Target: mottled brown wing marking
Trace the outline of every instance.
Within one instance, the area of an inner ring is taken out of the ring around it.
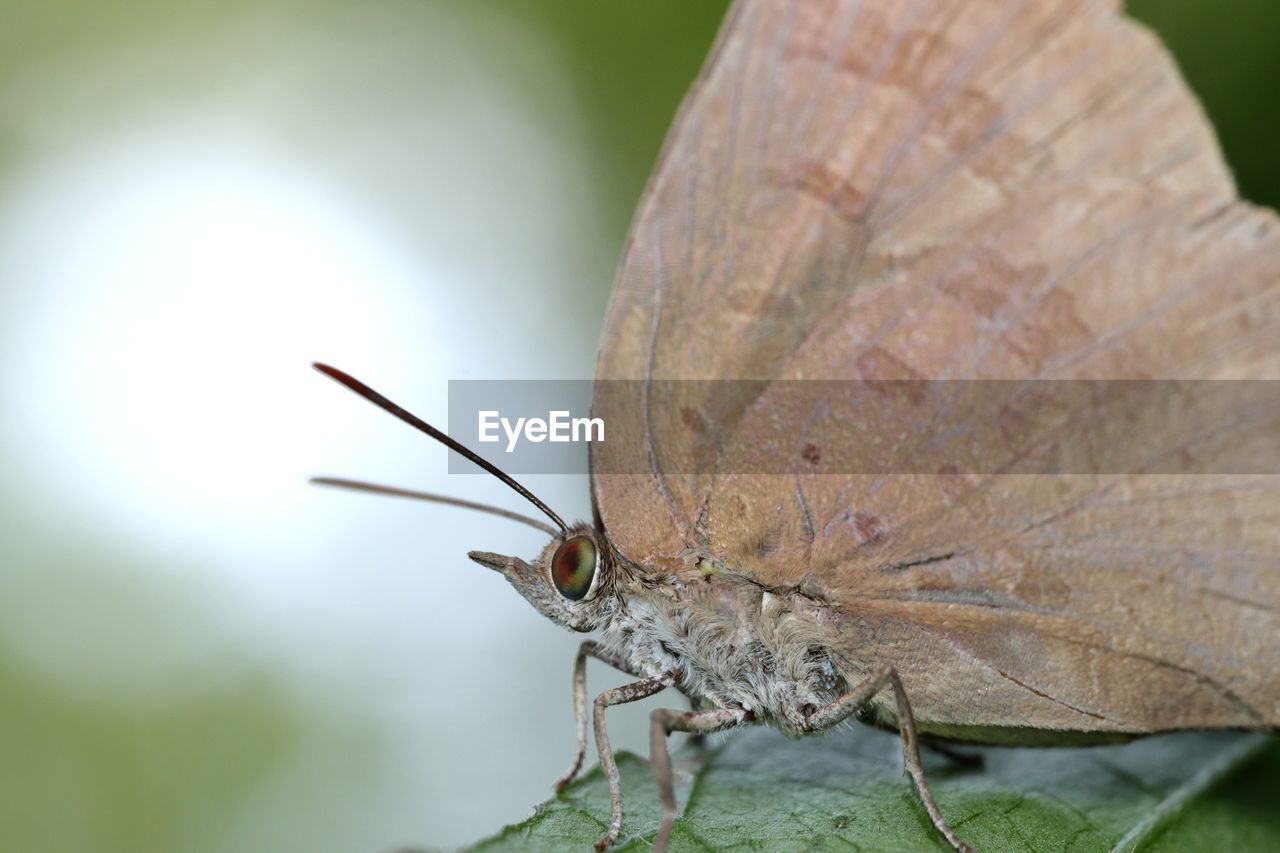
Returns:
[[[735,4],[709,61],[681,110],[637,215],[609,311],[596,377],[646,379],[644,400],[596,398],[612,432],[592,479],[597,512],[615,548],[655,575],[693,548],[772,587],[802,586],[839,605],[847,620],[842,665],[851,678],[893,660],[926,728],[1016,724],[1043,728],[1129,730],[1280,723],[1280,645],[1274,641],[1280,590],[1280,476],[1176,475],[1179,464],[1231,450],[1276,458],[1277,416],[1264,401],[1221,413],[1190,404],[1176,424],[1143,423],[1144,459],[1128,474],[1018,475],[1019,465],[1052,455],[1062,436],[1101,431],[1098,406],[1055,401],[1043,379],[1280,379],[1280,229],[1273,214],[1239,203],[1210,129],[1158,41],[1119,14],[1115,3],[893,0],[743,0]],[[976,423],[961,396],[925,416],[909,389],[894,399],[856,379],[1012,379],[999,406],[1001,436],[978,466],[958,467],[954,437]],[[851,388],[801,403],[787,379],[850,379]],[[872,474],[859,458],[855,438],[879,440]],[[750,473],[764,455],[785,460],[781,474]],[[760,379],[676,388],[662,379]],[[1100,441],[1089,450],[1103,463],[1113,451]],[[950,672],[945,692],[930,680],[942,668]]]

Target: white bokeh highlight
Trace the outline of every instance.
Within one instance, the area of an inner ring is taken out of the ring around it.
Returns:
[[[232,18],[188,32],[199,44],[137,42],[77,59],[74,69],[48,69],[28,125],[41,143],[0,197],[0,442],[8,505],[22,507],[20,561],[0,577],[0,641],[68,694],[116,708],[186,701],[247,663],[265,668],[313,720],[292,756],[207,843],[208,849],[384,849],[399,844],[460,845],[525,815],[568,761],[572,743],[568,670],[577,639],[549,625],[499,579],[464,558],[471,547],[532,557],[544,537],[518,525],[449,509],[315,489],[304,482],[312,474],[356,476],[528,509],[500,484],[483,477],[447,476],[444,450],[308,369],[311,359],[331,360],[435,423],[444,424],[449,378],[585,378],[591,374],[614,251],[591,208],[593,167],[586,125],[551,48],[503,18],[453,19],[441,5],[379,6],[366,14],[329,8],[305,16]],[[78,540],[109,548],[89,587],[69,592],[44,574],[40,554]],[[571,477],[542,477],[527,484],[567,518],[589,515],[586,483]],[[198,598],[200,619],[174,627],[175,617],[127,591],[175,587]],[[614,714],[615,745],[644,748],[644,708]],[[496,55],[527,72],[498,74],[484,63]],[[593,685],[603,688],[621,679],[593,669]],[[95,79],[91,103],[78,83]]]

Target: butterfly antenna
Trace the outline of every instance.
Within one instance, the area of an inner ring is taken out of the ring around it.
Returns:
[[[344,372],[326,364],[315,362],[312,366],[322,373],[343,385],[355,393],[436,440],[466,458],[497,478],[530,502],[555,523],[561,533],[567,533],[568,527],[564,521],[544,503],[509,475],[465,446]]]
[[[534,518],[495,506],[447,496],[345,478],[329,477],[314,477],[309,480],[311,484],[426,501],[474,510],[519,522],[538,529],[552,536],[558,535],[556,528]]]

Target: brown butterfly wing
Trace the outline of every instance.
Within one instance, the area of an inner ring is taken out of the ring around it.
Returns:
[[[593,492],[599,517],[616,549],[651,572],[703,554],[770,587],[794,587],[839,606],[845,618],[844,664],[853,674],[888,661],[898,665],[926,729],[1019,725],[1047,729],[1144,731],[1187,727],[1280,725],[1280,478],[1272,474],[1101,473],[1026,476],[1010,474],[1022,449],[1100,428],[1095,407],[1069,405],[1052,424],[1035,418],[1008,424],[1008,443],[985,442],[974,474],[945,468],[948,430],[965,422],[964,408],[921,419],[908,398],[869,410],[859,379],[1274,379],[1280,376],[1280,232],[1275,215],[1239,202],[1209,127],[1161,45],[1107,2],[742,1],[735,4],[704,70],[681,110],[634,223],[609,312],[596,379],[635,379],[640,392],[596,393],[611,436],[593,460]],[[1193,405],[1176,423],[1142,424],[1152,466],[1236,446],[1248,457],[1277,459],[1278,421]],[[850,379],[844,393],[799,396],[787,379]],[[874,473],[852,475],[866,450],[852,435],[883,435]],[[758,473],[765,458],[788,460],[784,473]],[[667,379],[757,381],[669,383]]]

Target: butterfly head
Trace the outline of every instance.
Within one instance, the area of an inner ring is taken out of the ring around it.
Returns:
[[[469,552],[470,559],[499,572],[539,611],[559,624],[577,631],[590,631],[606,619],[616,598],[610,591],[614,561],[600,532],[589,523],[569,524],[512,477],[465,446],[339,369],[320,363],[313,364],[317,370],[481,467],[535,506],[553,524],[496,507],[450,497],[330,477],[312,478],[315,483],[420,499],[472,509],[524,523],[550,534],[553,538],[532,564],[515,557],[477,551]]]
[[[559,624],[576,631],[591,631],[606,617],[612,596],[608,594],[612,570],[607,551],[597,530],[589,524],[578,524],[555,536],[532,563],[513,557],[474,550],[468,554],[473,561],[499,572],[541,613]]]

